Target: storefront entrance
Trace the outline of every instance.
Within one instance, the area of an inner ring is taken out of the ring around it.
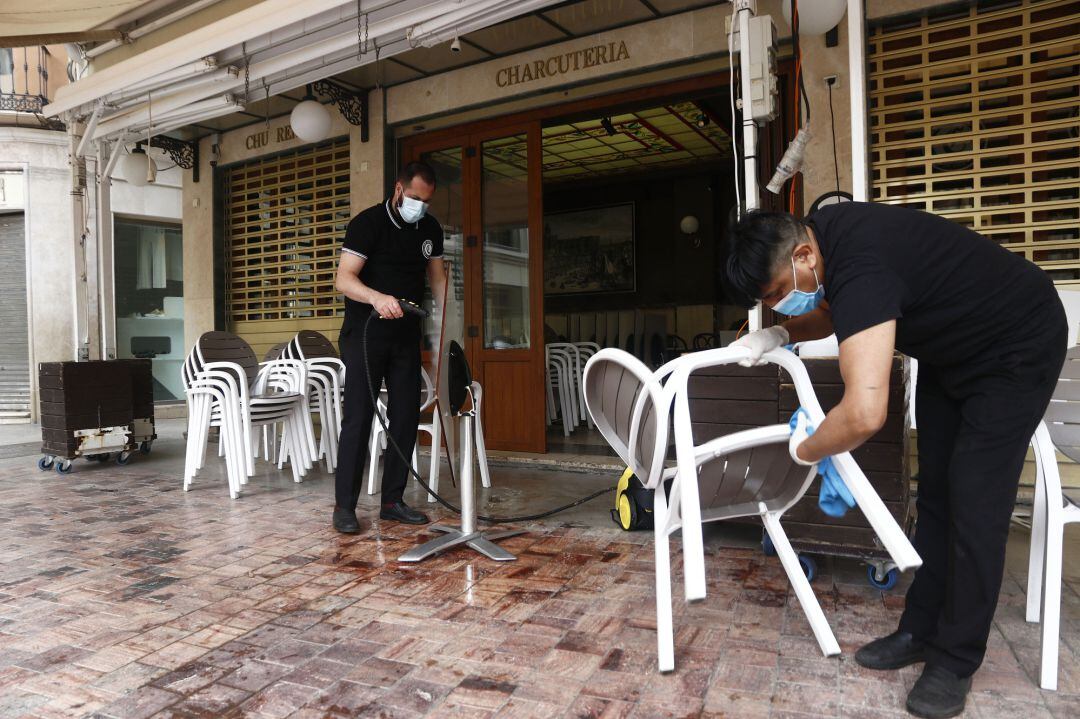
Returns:
[[[446,335],[463,343],[474,375],[484,386],[484,427],[488,449],[602,455],[607,446],[580,417],[569,439],[556,422],[549,426],[547,344],[582,341],[628,349],[652,366],[680,346],[691,350],[694,337],[703,336],[715,347],[745,319],[745,311],[727,304],[717,281],[728,213],[734,208],[730,116],[726,111],[727,75],[715,75],[630,91],[404,138],[401,145],[401,161],[422,159],[434,166],[439,182],[430,212],[444,225],[445,257],[451,269]],[[783,119],[764,133],[760,165],[770,169],[785,145]],[[629,224],[624,238],[613,237],[607,231],[622,218]],[[572,228],[591,221],[604,225],[604,233]]]

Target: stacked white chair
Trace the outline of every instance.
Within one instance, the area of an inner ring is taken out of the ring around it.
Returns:
[[[309,392],[309,404],[320,420],[320,436],[315,456],[324,460],[327,472],[332,474],[336,467],[337,452],[342,420],[342,406],[341,401],[345,375],[345,365],[338,357],[331,341],[319,332],[302,329],[284,348],[284,357],[304,362],[307,369]]]
[[[564,436],[569,436],[578,423],[574,384],[573,364],[570,352],[556,344],[550,344],[545,347],[547,374],[548,418],[549,425],[558,417],[563,424]]]
[[[841,651],[780,523],[783,513],[803,497],[817,471],[793,463],[788,452],[789,426],[780,424],[733,433],[696,445],[693,438],[687,386],[690,374],[707,367],[735,363],[750,356],[746,349],[734,348],[702,352],[678,358],[653,373],[641,361],[619,349],[603,349],[586,365],[585,388],[588,409],[601,433],[647,488],[654,489],[654,528],[659,669],[663,672],[674,670],[674,645],[671,602],[669,536],[681,528],[686,601],[696,601],[706,597],[702,523],[746,516],[760,516],[776,548],[780,560],[824,655],[834,655]],[[901,570],[917,567],[922,561],[850,455],[845,452],[832,460],[887,551]],[[804,366],[792,353],[782,350],[765,354],[765,360],[781,365],[793,379],[799,399],[815,425],[824,419]],[[674,434],[677,467],[665,468],[669,434]]]
[[[600,344],[593,342],[573,342],[578,354],[577,381],[577,396],[579,407],[579,416],[584,417],[587,422],[590,429],[594,427],[593,421],[586,408],[583,379],[584,375],[584,369],[589,359],[598,352],[600,351]]]
[[[249,477],[254,474],[255,445],[253,432],[260,427],[282,425],[282,440],[285,450],[278,463],[279,468],[288,460],[295,481],[299,482],[312,464],[305,427],[308,420],[307,392],[307,371],[302,361],[282,359],[259,363],[249,345],[237,336],[224,332],[208,332],[201,336],[183,366],[182,373],[188,404],[188,440],[183,489],[188,490],[198,470],[204,466],[205,450],[210,427],[219,429],[229,480],[230,497],[236,498]]]

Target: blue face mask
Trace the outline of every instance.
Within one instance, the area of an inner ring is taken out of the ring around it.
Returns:
[[[402,203],[398,209],[401,217],[406,223],[414,223],[419,221],[425,214],[428,208],[428,204],[416,199],[405,196],[403,196]]]
[[[797,277],[795,270],[794,258],[792,258],[792,266],[795,285],[792,291],[772,307],[774,311],[790,317],[802,315],[817,308],[824,296],[825,292],[814,269],[815,280],[818,286],[814,292],[801,291],[797,289]]]

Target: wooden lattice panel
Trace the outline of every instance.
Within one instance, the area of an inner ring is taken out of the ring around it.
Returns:
[[[931,15],[873,28],[868,39],[873,200],[928,210],[972,228],[1043,267],[1059,283],[1080,285],[1080,3],[1076,0],[999,0],[943,10]]]
[[[347,138],[330,143],[227,169],[225,208],[227,274],[228,278],[227,309],[230,325],[254,331],[255,323],[267,323],[267,329],[299,320],[308,322],[343,315],[343,299],[334,286],[339,247],[350,219],[349,146]]]

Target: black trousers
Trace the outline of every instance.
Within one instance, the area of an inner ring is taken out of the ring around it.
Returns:
[[[914,546],[923,561],[907,593],[899,628],[925,640],[929,647],[928,663],[939,664],[961,676],[973,675],[983,660],[1003,577],[1006,544],[1020,476],[1031,437],[1045,412],[1064,361],[1066,321],[1056,296],[1045,312],[1034,318],[1031,334],[994,350],[978,367],[940,368],[920,364],[916,393],[919,462],[918,509]]]
[[[367,357],[363,355],[361,337],[364,325],[342,329],[338,344],[346,367],[342,429],[340,437],[335,486],[336,505],[354,510],[363,486],[365,462],[368,458],[368,446],[375,408],[372,403],[365,364],[369,363],[370,376],[377,396],[384,380],[388,391],[387,405],[390,436],[406,457],[410,457],[416,441],[419,418],[420,380],[420,324],[411,317],[393,320],[374,319],[368,326]],[[384,504],[401,502],[407,481],[408,467],[389,443],[385,452],[381,497]]]

